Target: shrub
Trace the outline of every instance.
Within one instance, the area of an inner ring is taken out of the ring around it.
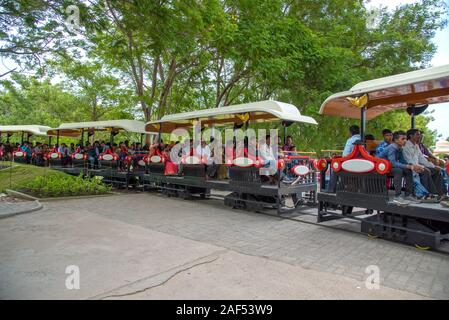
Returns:
[[[111,191],[111,186],[107,186],[98,179],[94,178],[84,178],[81,176],[75,177],[66,175],[68,176],[39,176],[28,182],[24,183],[21,187],[27,191],[40,196],[45,197],[72,196],[99,194],[104,194]]]

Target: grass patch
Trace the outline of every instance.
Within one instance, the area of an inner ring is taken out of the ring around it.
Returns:
[[[59,171],[50,169],[46,167],[38,167],[31,165],[13,163],[0,161],[0,166],[14,166],[0,171],[0,192],[5,192],[6,188],[24,192],[37,197],[52,197],[75,196],[92,195],[105,194],[111,192],[111,187],[106,185],[97,178],[84,178],[80,176],[76,177]]]
[[[68,175],[62,172],[43,167],[38,167],[31,165],[20,164],[0,161],[0,166],[7,166],[14,165],[14,167],[5,169],[0,171],[0,192],[5,192],[6,189],[16,189],[21,187],[24,183],[29,182],[38,177],[43,177],[56,176],[63,177]]]
[[[61,176],[57,175],[52,175],[50,176],[39,176],[29,181],[18,186],[20,190],[37,197],[61,197],[74,196],[97,195],[109,193],[112,187],[106,185],[99,179],[95,177],[89,178],[83,178],[81,175],[77,177],[68,175]]]

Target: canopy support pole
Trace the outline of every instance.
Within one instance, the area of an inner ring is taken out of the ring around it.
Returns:
[[[361,108],[360,126],[360,134],[362,143],[364,143],[365,138],[366,124],[366,106],[365,106]]]
[[[60,147],[59,146],[60,131],[58,129],[57,132],[57,137],[56,148]]]
[[[145,134],[141,133],[140,141],[141,145],[142,148],[143,146],[143,139],[144,135]]]
[[[110,144],[111,148],[114,141],[114,135],[112,130],[111,129],[110,138]]]
[[[21,143],[23,146],[24,140],[24,132],[22,132],[21,139]]]
[[[51,145],[52,136],[49,136],[48,142],[49,148]]]
[[[162,123],[160,123],[160,125],[158,133],[158,143],[160,146],[161,142],[161,137]]]
[[[80,147],[83,148],[84,146],[84,127],[81,132],[81,136]]]
[[[412,105],[411,123],[411,129],[415,129],[416,125],[415,107],[415,105]]]
[[[284,138],[283,136],[284,140],[283,138],[284,142],[284,145],[286,145],[287,141],[287,127],[285,123],[281,124],[283,125],[283,132]]]
[[[9,143],[10,142],[10,138],[11,134],[9,133],[7,133],[7,141],[5,142]]]

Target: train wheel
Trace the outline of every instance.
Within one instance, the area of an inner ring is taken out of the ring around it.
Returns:
[[[421,246],[417,244],[415,244],[415,248],[419,249],[417,250],[421,250],[425,251],[430,249],[430,247],[428,246]]]

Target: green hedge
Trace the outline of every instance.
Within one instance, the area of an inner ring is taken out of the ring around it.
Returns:
[[[88,195],[105,194],[111,191],[111,186],[106,185],[99,179],[94,177],[92,178],[84,178],[81,176],[76,177],[70,176],[40,176],[22,185],[22,189],[40,197],[52,197],[75,196]]]

